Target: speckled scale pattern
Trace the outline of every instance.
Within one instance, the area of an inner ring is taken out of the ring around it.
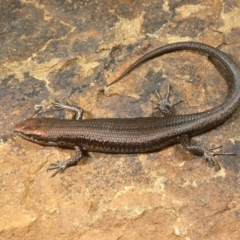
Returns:
[[[131,119],[97,119],[75,120],[60,120],[54,119],[54,128],[52,128],[51,119],[45,119],[49,124],[49,130],[47,124],[44,126],[47,139],[52,140],[71,143],[74,145],[78,143],[85,149],[98,151],[113,152],[145,152],[159,149],[161,144],[158,139],[162,139],[162,134],[168,135],[168,128],[170,129],[174,127],[175,118],[173,119],[171,127],[171,121],[168,121],[164,118],[133,118]],[[163,147],[171,140],[166,140]],[[170,127],[165,127],[167,123]],[[138,130],[140,126],[141,131]]]

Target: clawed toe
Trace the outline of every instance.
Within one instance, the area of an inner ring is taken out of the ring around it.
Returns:
[[[52,178],[53,177],[60,172],[63,172],[66,168],[66,164],[64,162],[58,161],[57,162],[50,164],[47,170],[48,171],[57,170],[52,174]]]

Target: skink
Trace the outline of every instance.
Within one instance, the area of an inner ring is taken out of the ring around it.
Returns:
[[[66,109],[76,112],[76,117],[72,120],[49,118],[31,118],[19,123],[14,127],[14,131],[20,136],[26,139],[39,144],[46,145],[75,148],[76,155],[67,160],[62,162],[58,161],[50,165],[48,170],[55,170],[53,176],[63,171],[68,167],[75,164],[82,158],[84,150],[119,153],[134,153],[149,152],[159,150],[171,144],[180,143],[189,151],[195,154],[204,156],[205,160],[219,169],[220,167],[214,157],[217,153],[204,147],[193,145],[190,138],[191,137],[211,129],[219,125],[228,119],[232,115],[239,105],[240,101],[240,70],[236,63],[227,55],[221,51],[205,44],[193,42],[180,42],[167,45],[156,49],[146,54],[130,66],[124,73],[109,85],[118,81],[140,64],[148,60],[167,53],[182,50],[191,50],[206,54],[220,61],[227,69],[231,77],[233,85],[232,89],[225,102],[213,109],[199,113],[184,115],[174,115],[172,110],[173,106],[169,103],[167,99],[159,102],[159,109],[165,115],[162,117],[120,118],[81,119],[82,113],[82,109],[64,103],[60,101],[54,102],[54,106],[59,109]]]

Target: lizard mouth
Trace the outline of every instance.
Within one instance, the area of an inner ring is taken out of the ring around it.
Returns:
[[[39,143],[44,142],[37,139],[37,138],[32,135],[24,134],[16,131],[17,135],[23,138],[32,142],[33,142]]]
[[[33,135],[24,134],[20,132],[14,131],[18,134],[17,135],[25,139],[34,143],[35,143],[46,146],[61,146],[70,147],[70,148],[74,146],[75,145],[69,142],[67,142],[59,141],[55,142],[44,140],[39,139]]]
[[[37,139],[35,136],[31,135],[31,136],[27,134],[24,134],[20,132],[14,131],[18,134],[17,135],[29,141],[42,145],[53,146],[57,146],[57,143],[52,142],[48,141],[42,140]]]

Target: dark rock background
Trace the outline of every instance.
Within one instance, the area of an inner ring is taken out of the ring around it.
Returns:
[[[83,108],[85,118],[112,117],[131,117],[150,116],[154,113],[151,101],[154,89],[159,89],[163,96],[169,83],[172,87],[171,101],[184,100],[176,108],[176,114],[200,112],[215,107],[224,101],[228,91],[228,85],[224,77],[224,71],[217,69],[206,56],[193,52],[185,51],[172,53],[150,61],[142,65],[118,83],[106,88],[107,84],[111,82],[138,58],[153,49],[169,43],[183,41],[194,41],[206,43],[227,53],[240,65],[240,13],[239,2],[233,0],[217,1],[182,1],[178,0],[156,1],[110,0],[106,1],[48,0],[31,1],[3,0],[0,5],[0,141],[0,239],[78,239],[82,240],[169,239],[240,239],[240,179],[239,168],[240,145],[239,141],[240,125],[240,115],[238,110],[227,122],[215,129],[194,138],[197,143],[209,147],[224,145],[219,151],[237,153],[235,156],[217,156],[222,168],[218,173],[207,166],[202,159],[187,152],[179,144],[154,153],[144,154],[111,154],[90,152],[79,164],[52,178],[46,170],[49,164],[59,159],[63,161],[73,154],[73,150],[61,149],[34,144],[15,136],[12,131],[14,124],[34,115],[40,106],[42,110],[35,117],[71,117],[71,114],[55,111],[51,106],[51,100],[68,98],[70,102]]]

